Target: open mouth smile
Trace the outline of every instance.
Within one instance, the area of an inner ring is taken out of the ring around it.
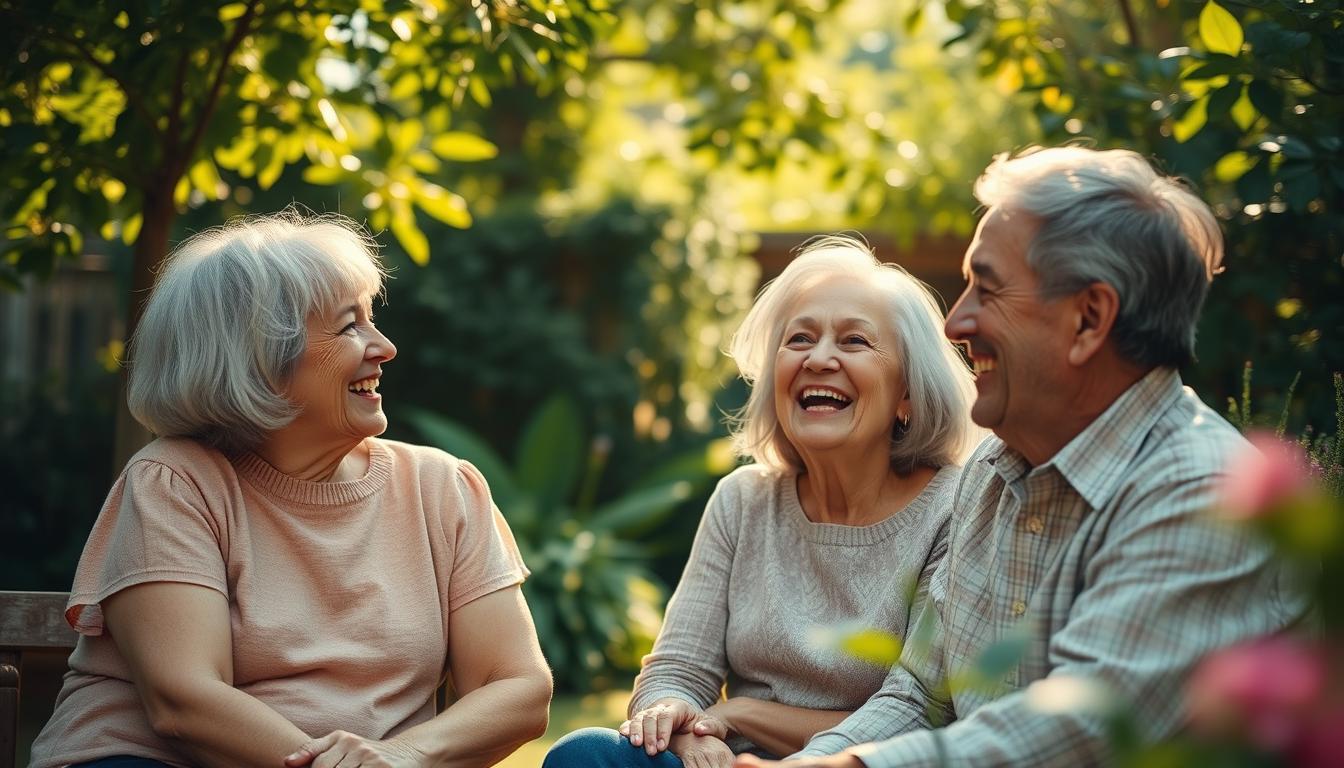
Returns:
[[[977,377],[985,373],[996,370],[996,360],[992,358],[978,358],[972,358],[972,368],[974,373]]]
[[[351,383],[348,387],[348,391],[366,399],[378,399],[381,397],[376,391],[379,384],[379,376],[374,376]]]
[[[852,404],[852,398],[836,390],[825,387],[805,387],[798,398],[798,402],[804,411],[815,413],[828,413],[843,410]]]

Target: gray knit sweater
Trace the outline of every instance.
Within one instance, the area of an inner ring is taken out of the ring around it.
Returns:
[[[682,698],[703,709],[718,701],[725,683],[728,697],[746,696],[810,709],[855,710],[880,688],[888,669],[854,658],[837,647],[838,638],[850,631],[873,627],[905,637],[913,601],[923,601],[930,576],[945,553],[947,523],[959,468],[944,467],[913,502],[876,524],[862,527],[812,523],[804,514],[797,493],[797,477],[750,465],[739,468],[719,482],[702,519],[683,576],[668,606],[662,630],[637,679],[628,710],[637,711],[664,697]],[[729,742],[736,753],[755,748],[746,739]]]

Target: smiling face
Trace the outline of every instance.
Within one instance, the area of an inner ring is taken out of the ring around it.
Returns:
[[[982,220],[966,256],[965,269],[968,285],[946,319],[945,332],[950,340],[967,343],[976,378],[977,397],[970,413],[975,424],[991,429],[1011,446],[1021,451],[1048,422],[1064,388],[1061,384],[1068,369],[1068,348],[1073,335],[1066,299],[1046,300],[1039,297],[1039,280],[1025,258],[1039,225],[1028,216],[994,208]]]
[[[892,430],[898,416],[908,416],[909,403],[897,353],[898,339],[886,298],[880,292],[857,278],[837,275],[799,294],[786,311],[780,346],[776,354],[773,386],[776,415],[786,437],[805,459],[809,453],[840,448],[889,452]]]
[[[318,443],[357,441],[380,434],[387,429],[387,420],[381,408],[381,396],[376,392],[382,364],[395,356],[396,348],[373,324],[371,307],[372,295],[366,294],[340,303],[333,312],[314,312],[307,320],[307,345],[293,372],[287,392],[289,399],[302,409],[286,430],[293,430]]]

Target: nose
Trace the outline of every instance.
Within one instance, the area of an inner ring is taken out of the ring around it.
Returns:
[[[374,337],[366,349],[366,358],[380,363],[389,361],[395,357],[397,353],[396,347],[390,339],[380,331],[374,328]]]
[[[810,372],[823,372],[837,370],[839,365],[833,346],[829,341],[823,340],[810,349],[803,362],[803,367]]]
[[[955,342],[968,340],[976,332],[975,312],[977,308],[969,285],[949,312],[944,325],[945,336],[950,340]]]

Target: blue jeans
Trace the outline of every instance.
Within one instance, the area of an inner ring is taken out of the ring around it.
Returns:
[[[660,752],[654,757],[648,756],[642,747],[636,747],[612,728],[588,727],[567,734],[554,744],[543,761],[542,768],[683,768],[683,762],[669,751]]]

